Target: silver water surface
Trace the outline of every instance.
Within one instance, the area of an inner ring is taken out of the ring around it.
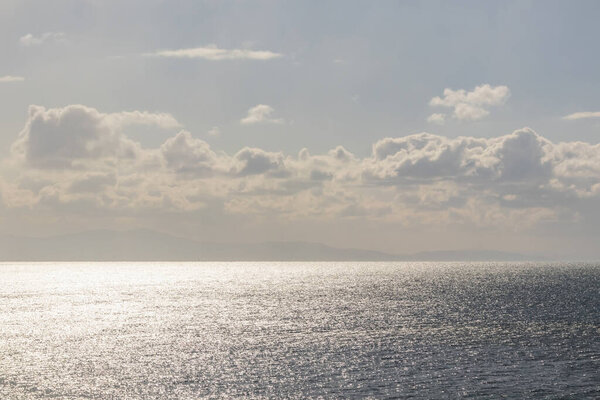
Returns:
[[[297,398],[321,397],[390,398],[404,397],[429,398],[599,398],[600,390],[600,266],[591,264],[417,263],[0,263],[0,399],[92,399]]]

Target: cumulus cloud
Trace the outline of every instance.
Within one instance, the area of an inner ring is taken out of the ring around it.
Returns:
[[[442,125],[446,122],[445,121],[446,115],[442,113],[433,113],[427,118],[427,122]]]
[[[549,154],[551,143],[530,129],[525,128],[499,138],[488,139],[465,137],[451,139],[441,136],[422,133],[399,138],[387,138],[380,140],[373,145],[373,159],[368,162],[365,172],[368,179],[386,184],[435,181],[446,179],[460,182],[479,183],[487,184],[491,181],[497,182],[514,181],[524,182],[548,179],[551,168]]]
[[[144,55],[153,57],[176,58],[203,59],[211,61],[234,60],[259,60],[264,61],[279,58],[283,56],[282,54],[270,51],[262,50],[238,49],[222,49],[212,44],[211,46],[201,47],[170,50],[162,50],[146,54]]]
[[[448,88],[444,89],[443,97],[436,96],[430,100],[429,105],[436,107],[444,107],[453,109],[452,116],[457,119],[463,121],[472,121],[481,119],[490,114],[488,108],[492,106],[498,106],[504,104],[510,95],[510,89],[506,86],[492,86],[488,84],[484,84],[476,87],[473,91],[468,92],[464,89],[454,90]],[[436,115],[435,120],[429,122],[436,122],[443,118],[439,116],[445,114],[433,114],[430,118]]]
[[[207,132],[209,136],[219,136],[221,132],[220,133],[220,128],[218,126],[214,126]]]
[[[32,46],[38,46],[50,41],[57,42],[62,42],[66,40],[66,35],[61,32],[47,32],[38,36],[32,35],[34,34],[29,33],[19,38],[19,43],[23,46],[29,47]]]
[[[25,79],[24,77],[20,76],[15,76],[7,75],[5,76],[0,76],[0,83],[20,82],[24,81]]]
[[[77,178],[72,181],[69,186],[69,191],[75,193],[95,193],[102,192],[106,186],[114,186],[117,182],[115,173],[92,173],[79,178]]]
[[[248,125],[262,123],[269,123],[280,124],[284,122],[284,120],[280,118],[274,118],[270,116],[274,113],[274,109],[268,105],[260,104],[249,109],[246,117],[242,118],[240,122],[245,125]]]
[[[175,136],[166,140],[160,149],[166,163],[167,167],[177,172],[190,173],[208,175],[216,170],[217,159],[217,155],[212,151],[207,143],[199,139],[195,138],[187,131],[181,131]]]
[[[16,172],[2,177],[2,198],[6,207],[72,213],[76,210],[84,215],[112,210],[131,217],[145,210],[154,213],[185,213],[203,210],[210,215],[272,216],[292,220],[344,218],[393,221],[404,226],[468,224],[479,227],[509,226],[516,229],[550,220],[583,218],[600,204],[600,146],[582,142],[554,143],[527,127],[495,138],[461,137],[449,138],[424,132],[405,136],[383,138],[375,142],[369,155],[360,157],[341,146],[314,155],[306,149],[292,155],[247,146],[234,153],[219,152],[188,131],[180,130],[157,148],[146,148],[128,138],[123,127],[129,123],[176,125],[163,115],[135,112],[108,114],[79,104],[56,109],[32,106],[24,128],[13,146],[13,154],[19,164]]]
[[[13,154],[35,167],[46,168],[56,168],[75,167],[78,161],[105,159],[133,159],[139,154],[140,148],[139,144],[126,137],[122,130],[124,126],[133,124],[154,125],[165,128],[179,127],[179,123],[169,114],[154,114],[140,111],[103,114],[92,108],[81,105],[71,105],[61,108],[47,109],[41,106],[32,105],[29,109],[29,116],[24,128],[12,148]]]
[[[593,118],[600,118],[600,111],[596,112],[576,112],[563,117],[563,119],[568,120],[575,120]]]
[[[235,154],[234,159],[237,165],[234,168],[235,173],[240,176],[255,175],[284,169],[283,168],[283,153],[278,153],[268,152],[258,148],[250,148],[246,147]]]
[[[347,162],[355,160],[355,156],[350,152],[340,145],[337,146],[337,147],[333,149],[328,152],[328,155],[332,157],[336,160],[344,162]]]

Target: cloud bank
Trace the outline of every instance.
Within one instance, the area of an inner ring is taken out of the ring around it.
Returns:
[[[406,227],[460,225],[489,229],[506,228],[520,230],[555,221],[576,221],[589,215],[600,205],[600,146],[582,142],[553,143],[527,127],[496,138],[463,137],[449,138],[428,133],[383,138],[373,143],[370,155],[360,158],[340,145],[322,154],[312,154],[305,148],[295,155],[267,151],[259,148],[245,147],[232,154],[216,151],[206,142],[183,129],[156,148],[145,148],[125,135],[126,124],[153,124],[171,127],[178,125],[171,116],[144,112],[104,113],[80,104],[61,108],[48,109],[31,105],[27,122],[12,147],[11,158],[3,163],[14,172],[4,176],[0,195],[4,208],[83,216],[109,212],[132,219],[144,212],[159,214],[199,212],[212,217],[276,218],[291,221],[356,219],[399,224]]]

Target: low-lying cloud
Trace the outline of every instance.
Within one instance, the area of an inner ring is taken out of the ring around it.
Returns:
[[[524,229],[546,221],[582,219],[600,204],[600,146],[582,142],[554,143],[527,127],[495,138],[467,137],[449,138],[428,133],[384,138],[375,142],[369,155],[360,158],[340,145],[317,155],[304,148],[297,154],[286,154],[248,146],[232,154],[214,150],[208,143],[183,129],[156,148],[146,148],[125,135],[127,124],[153,124],[172,128],[180,125],[170,115],[143,112],[103,113],[91,107],[72,105],[61,108],[48,109],[32,105],[25,126],[14,143],[10,160],[4,160],[16,172],[3,176],[2,195],[3,207],[51,210],[56,213],[96,213],[103,209],[133,218],[145,209],[154,213],[206,212],[210,215],[240,215],[259,218],[266,215],[287,220],[359,219],[391,222],[411,226],[463,224],[496,229],[500,226]]]

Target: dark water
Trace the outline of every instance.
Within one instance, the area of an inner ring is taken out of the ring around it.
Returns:
[[[500,398],[600,398],[600,265],[589,264],[425,263],[418,264],[386,263],[93,264],[0,264],[0,399],[80,399],[311,398]]]

